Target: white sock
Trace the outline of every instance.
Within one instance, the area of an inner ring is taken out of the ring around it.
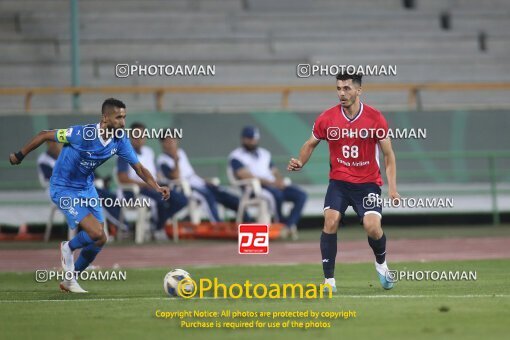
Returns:
[[[386,275],[384,274],[388,271],[388,267],[386,261],[384,263],[380,264],[379,265],[376,261],[375,263],[376,269],[381,275]]]
[[[72,254],[73,251],[70,249],[69,242],[68,240],[64,245],[63,247],[68,249],[65,250],[69,250]]]
[[[335,278],[328,278],[326,279],[325,280],[325,284],[330,284],[332,286],[336,286]]]

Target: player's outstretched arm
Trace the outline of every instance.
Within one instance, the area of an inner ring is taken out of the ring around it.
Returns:
[[[386,174],[388,183],[389,191],[389,197],[393,199],[397,199],[401,197],[400,196],[397,191],[396,176],[396,158],[394,152],[392,148],[391,141],[389,138],[379,141],[382,151],[384,155]]]
[[[20,151],[13,153],[9,154],[9,160],[11,165],[19,165],[22,161],[26,155],[37,148],[42,144],[47,141],[56,141],[55,136],[55,130],[44,130],[39,133],[28,142]]]
[[[150,172],[140,163],[140,162],[133,165],[131,165],[134,170],[139,177],[152,188],[162,194],[163,199],[167,200],[170,196],[170,192],[168,187],[166,186],[159,186],[155,180]]]
[[[320,140],[316,139],[312,134],[310,138],[305,142],[300,151],[298,159],[292,158],[289,162],[287,169],[289,171],[297,171],[301,170],[308,161],[312,154],[316,146],[319,144]]]

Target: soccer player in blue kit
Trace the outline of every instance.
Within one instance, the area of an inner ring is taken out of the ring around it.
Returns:
[[[80,272],[86,269],[101,250],[107,240],[103,227],[104,220],[97,193],[93,185],[94,177],[93,172],[98,167],[116,154],[127,161],[141,179],[152,188],[160,193],[165,200],[169,198],[169,188],[165,186],[160,187],[147,169],[139,162],[126,133],[115,133],[125,128],[126,106],[122,101],[110,97],[103,102],[101,110],[102,114],[100,122],[96,124],[80,125],[73,126],[67,129],[47,130],[41,132],[29,141],[20,151],[10,154],[9,159],[12,165],[19,165],[26,155],[37,148],[46,141],[55,141],[65,144],[56,162],[50,182],[50,198],[59,208],[66,218],[69,227],[74,230],[79,224],[82,229],[73,239],[61,243],[61,259],[63,270],[67,272]],[[73,274],[73,279],[60,282],[60,288],[64,291],[76,293],[87,293],[80,286]],[[75,263],[73,253],[77,249],[82,249],[78,258]],[[97,204],[86,204],[93,201]]]

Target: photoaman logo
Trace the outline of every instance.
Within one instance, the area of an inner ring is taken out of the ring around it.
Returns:
[[[206,278],[199,278],[198,283],[190,278],[185,278],[180,281],[177,288],[179,297],[188,298],[196,297],[198,292],[198,298],[204,298],[206,293],[212,293],[212,297],[217,298],[226,298],[237,299],[241,298],[254,299],[275,299],[298,298],[303,299],[332,298],[332,287],[328,284],[317,284],[286,283],[281,284],[273,283],[268,284],[262,283],[252,284],[248,279],[243,283],[234,283],[229,285],[222,283],[216,277],[212,279]]]

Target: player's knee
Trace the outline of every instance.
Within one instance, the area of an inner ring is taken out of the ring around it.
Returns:
[[[372,228],[365,228],[365,229],[367,236],[368,236],[373,239],[379,239],[382,235],[383,233],[381,228],[378,228],[374,227]]]
[[[97,239],[96,244],[97,246],[101,247],[105,245],[107,241],[107,237],[104,231],[102,230],[101,229],[101,234],[99,238]]]
[[[365,215],[363,219],[363,225],[367,235],[373,238],[379,238],[382,234],[381,224],[380,221],[380,217],[376,215]]]
[[[91,239],[97,242],[100,242],[104,240],[105,243],[106,241],[106,236],[101,226],[97,228],[95,228],[87,233],[89,234],[89,235]]]
[[[330,216],[326,215],[325,217],[324,226],[324,232],[327,233],[336,233],[338,228],[339,220],[340,222],[340,216]]]
[[[380,225],[376,223],[372,222],[364,222],[364,229],[365,229],[367,233],[371,234],[375,233],[379,228],[380,230]]]

